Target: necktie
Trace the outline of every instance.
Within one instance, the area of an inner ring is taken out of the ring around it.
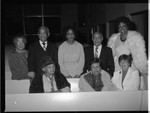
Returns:
[[[49,77],[51,85],[52,89],[51,87],[51,92],[54,92],[53,79],[53,77]]]
[[[43,43],[43,49],[46,50],[46,46],[44,45],[47,43],[43,42],[42,45]]]
[[[98,46],[96,46],[95,51],[95,58],[98,58]]]

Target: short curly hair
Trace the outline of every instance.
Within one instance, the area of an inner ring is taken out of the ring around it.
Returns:
[[[23,39],[24,44],[28,43],[27,42],[26,36],[22,34],[18,34],[14,36],[13,39],[13,43],[15,47],[17,42],[17,41],[19,38]]]
[[[66,37],[67,33],[70,29],[73,31],[75,36],[77,36],[77,32],[75,28],[72,26],[68,26],[64,28],[63,31],[63,36]]]
[[[118,62],[120,66],[120,62],[123,60],[127,60],[129,62],[129,66],[131,66],[133,58],[132,60],[132,58],[131,54],[129,55],[124,54],[120,56],[119,57]]]
[[[92,66],[92,64],[97,63],[99,63],[99,66],[101,66],[100,63],[101,65],[100,59],[96,58],[95,58],[90,62],[90,66]]]
[[[118,27],[121,22],[127,25],[129,31],[130,30],[136,30],[136,26],[134,22],[129,19],[128,17],[122,16],[123,17],[118,17],[115,21],[115,32],[118,32]]]

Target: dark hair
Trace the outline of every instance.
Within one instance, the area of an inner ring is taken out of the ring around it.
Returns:
[[[22,34],[18,34],[14,36],[13,41],[14,46],[15,46],[17,39],[22,38],[23,39],[25,44],[27,43],[26,36]]]
[[[100,66],[100,60],[98,58],[94,58],[94,59],[91,63],[91,65],[95,63],[99,63]]]
[[[77,32],[75,28],[72,26],[68,26],[64,28],[63,31],[63,36],[66,37],[68,30],[70,30],[71,29],[74,33],[75,36],[77,36]]]
[[[123,17],[118,17],[115,21],[115,32],[118,32],[118,27],[121,22],[127,25],[129,31],[130,30],[136,30],[136,26],[134,22],[131,21],[128,17],[122,16]]]
[[[132,62],[132,58],[131,54],[129,55],[124,54],[120,56],[119,57],[118,61],[120,66],[120,62],[123,60],[127,60],[129,62],[129,66],[131,66]]]

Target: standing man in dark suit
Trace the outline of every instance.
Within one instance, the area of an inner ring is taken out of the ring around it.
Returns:
[[[49,29],[47,27],[43,26],[39,28],[38,31],[39,40],[35,42],[32,44],[31,45],[29,48],[28,66],[28,70],[29,70],[28,76],[31,77],[31,83],[34,79],[38,79],[40,83],[41,82],[40,79],[42,71],[40,67],[41,63],[40,65],[41,58],[43,58],[45,56],[51,56],[52,60],[56,63],[56,65],[58,64],[57,57],[57,47],[53,44],[47,41],[47,40],[50,35]]]
[[[85,64],[84,71],[85,73],[88,69],[89,72],[90,68],[90,64],[91,62],[94,58],[98,58],[102,69],[108,72],[111,76],[112,78],[114,71],[114,61],[111,48],[102,46],[103,36],[100,32],[95,32],[94,34],[93,32],[92,39],[92,40],[94,44],[93,46],[88,46],[90,47],[85,48]]]

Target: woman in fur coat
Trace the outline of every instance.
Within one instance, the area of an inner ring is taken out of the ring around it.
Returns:
[[[134,30],[133,30],[135,26],[132,26],[135,24],[131,22],[129,18],[125,17],[120,17],[116,19],[116,25],[118,33],[114,34],[110,37],[108,41],[108,45],[107,46],[112,48],[114,58],[115,66],[115,71],[119,70],[120,68],[119,64],[118,63],[118,59],[120,55],[124,54],[128,55],[131,54],[133,61],[131,68],[136,69],[138,69],[141,75],[147,75],[148,73],[148,63],[146,53],[145,42],[143,36],[138,32]]]

